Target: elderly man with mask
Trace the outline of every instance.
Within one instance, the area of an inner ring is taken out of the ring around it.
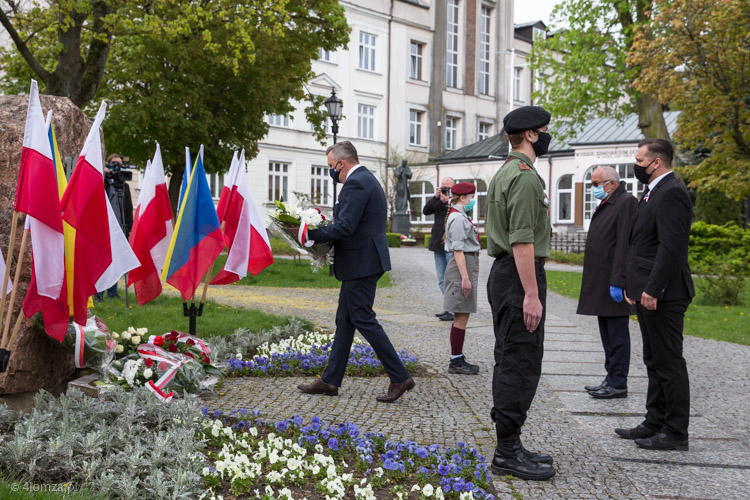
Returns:
[[[596,208],[592,217],[586,242],[581,289],[577,314],[597,316],[600,334],[605,356],[604,365],[607,375],[598,386],[584,386],[591,396],[598,399],[627,398],[627,381],[630,359],[629,315],[635,314],[635,308],[624,300],[623,291],[626,284],[626,271],[631,224],[637,201],[626,189],[625,183],[621,182],[617,172],[613,167],[603,166],[595,169],[591,177],[591,195],[601,202]]]

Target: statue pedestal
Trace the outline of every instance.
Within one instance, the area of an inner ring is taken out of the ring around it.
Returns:
[[[392,233],[398,233],[408,235],[410,234],[410,214],[394,214],[392,221]]]

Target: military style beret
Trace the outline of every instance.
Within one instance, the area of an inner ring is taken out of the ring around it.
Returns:
[[[503,120],[504,128],[505,132],[509,134],[521,132],[528,130],[535,130],[546,125],[550,122],[551,116],[549,112],[545,111],[542,107],[536,106],[525,106],[516,109],[507,114]]]
[[[454,185],[451,189],[451,193],[454,195],[466,195],[470,194],[475,193],[476,189],[475,185],[473,183],[465,182],[461,182]]]

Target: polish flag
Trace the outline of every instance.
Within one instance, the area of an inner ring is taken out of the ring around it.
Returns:
[[[74,321],[82,325],[86,325],[88,298],[98,291],[103,291],[109,288],[126,272],[139,266],[139,262],[120,227],[105,193],[103,174],[103,159],[99,129],[105,117],[106,104],[102,102],[61,202],[64,220],[76,229],[75,244],[75,262],[86,264],[76,266],[73,285]]]
[[[29,101],[14,210],[28,214],[32,238],[32,248],[34,257],[33,272],[36,278],[37,291],[39,295],[56,300],[60,295],[65,273],[63,224],[54,163],[46,125],[39,97],[37,82],[32,79],[29,97]]]
[[[221,224],[225,221],[227,211],[233,192],[236,182],[237,165],[239,163],[237,150],[236,152],[235,150],[231,163],[229,171],[226,177],[226,181],[222,189],[217,207],[217,214]]]
[[[147,167],[143,180],[134,218],[133,227],[130,237],[130,243],[141,265],[128,274],[128,286],[134,283],[139,306],[147,303],[160,295],[162,288],[160,276],[173,233],[172,212],[164,171],[159,143],[152,162]]]
[[[274,262],[269,239],[260,214],[256,206],[250,190],[245,171],[245,153],[243,148],[238,162],[232,196],[226,211],[224,235],[229,249],[227,260],[224,269],[220,271],[211,283],[216,284],[227,284],[235,282],[245,277],[249,271],[254,276]]]

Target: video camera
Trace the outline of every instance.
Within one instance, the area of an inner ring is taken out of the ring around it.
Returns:
[[[132,180],[132,169],[136,167],[129,161],[129,157],[122,156],[122,163],[114,162],[110,162],[105,165],[111,171],[105,174],[105,178],[112,181],[114,183],[120,183]]]

